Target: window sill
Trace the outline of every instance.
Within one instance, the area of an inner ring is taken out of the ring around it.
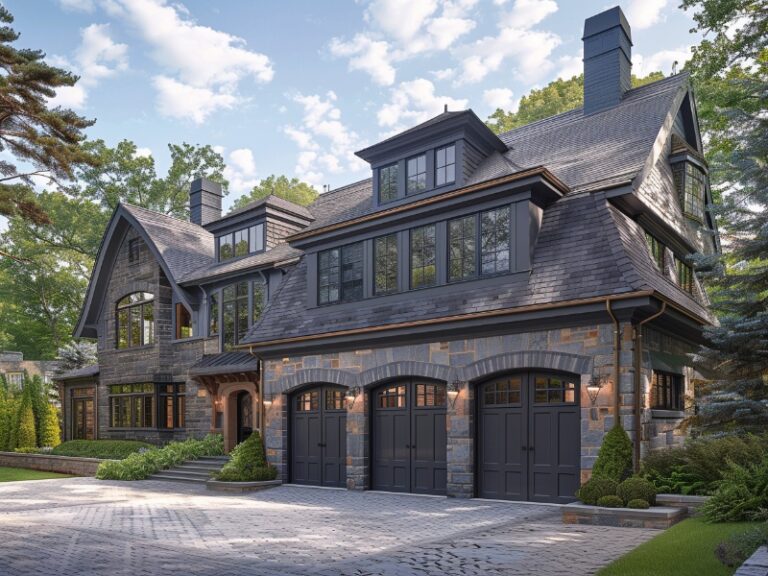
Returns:
[[[117,352],[135,351],[139,350],[148,349],[155,347],[155,343],[151,344],[147,344],[139,346],[124,347],[120,348],[113,349]]]
[[[652,418],[657,419],[683,419],[685,416],[685,412],[681,410],[652,409],[651,414]]]

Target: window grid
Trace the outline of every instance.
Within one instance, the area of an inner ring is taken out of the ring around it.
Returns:
[[[406,385],[396,385],[394,386],[390,386],[378,392],[378,408],[405,408],[407,399],[406,394]]]
[[[319,392],[316,390],[307,392],[297,395],[295,407],[296,411],[302,412],[319,410]]]
[[[432,286],[436,283],[436,227],[434,224],[412,229],[410,234],[411,270],[411,279],[410,283],[412,289],[427,287]]]
[[[151,428],[155,426],[155,385],[151,383],[113,385],[109,386],[110,422],[110,428]]]
[[[477,251],[476,246],[477,224],[477,218],[475,214],[468,216],[448,221],[448,242],[449,246],[448,253],[449,262],[448,277],[449,282],[471,279],[476,277],[476,269]]]
[[[498,405],[517,404],[521,404],[521,393],[522,381],[520,377],[506,377],[484,385],[484,404],[487,406]]]
[[[653,409],[670,410],[684,410],[683,396],[682,375],[659,371],[654,371],[653,375],[652,398],[651,403]]]
[[[363,280],[364,276],[363,257],[363,242],[346,245],[341,248],[341,300],[344,302],[356,301],[362,299],[363,295]]]
[[[344,403],[345,396],[344,391],[336,389],[325,389],[325,410],[342,410],[345,408]]]
[[[651,257],[658,268],[663,271],[665,262],[665,245],[660,242],[660,241],[650,234],[646,232],[646,239]]]
[[[480,218],[481,274],[486,275],[493,275],[510,271],[510,206],[504,207],[482,212]]]
[[[128,241],[128,257],[129,263],[138,263],[140,256],[140,238],[133,238]]]
[[[424,154],[408,159],[406,164],[407,184],[406,188],[407,194],[413,194],[421,192],[426,189],[426,155]]]
[[[398,238],[396,233],[374,239],[374,293],[378,295],[386,294],[390,294],[398,291],[398,248],[397,244]]]
[[[534,376],[534,402],[546,404],[559,403],[574,403],[577,401],[575,392],[576,388],[575,383],[567,380],[561,377],[553,376]]]
[[[237,230],[223,235],[217,238],[219,254],[219,261],[227,260],[232,258],[245,256],[254,253],[264,251],[264,224],[261,223],[256,225]]]
[[[340,268],[340,248],[334,248],[332,249],[323,251],[318,254],[318,302],[322,304],[338,301],[340,296],[340,282],[339,278]]]
[[[154,295],[150,293],[137,292],[127,295],[118,302],[116,308],[116,348],[121,349],[154,344]]]
[[[445,386],[437,384],[418,383],[420,384],[416,384],[416,407],[437,407],[444,406],[446,402],[446,393]]]
[[[380,203],[391,202],[397,198],[398,164],[393,164],[379,169],[379,199]]]
[[[441,186],[455,182],[455,144],[440,148],[436,150],[436,159],[435,178],[436,186]]]
[[[693,269],[683,261],[675,257],[678,282],[679,286],[688,293],[693,294],[694,288]]]

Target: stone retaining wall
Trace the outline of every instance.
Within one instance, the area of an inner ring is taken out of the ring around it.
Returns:
[[[92,458],[75,457],[40,454],[26,454],[10,452],[0,452],[0,466],[22,468],[82,476],[94,476],[99,465],[103,460]]]

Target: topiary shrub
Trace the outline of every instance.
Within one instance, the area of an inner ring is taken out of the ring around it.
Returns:
[[[16,448],[33,448],[37,446],[35,422],[33,410],[31,404],[22,401],[19,412],[18,421],[19,422],[16,437]]]
[[[616,495],[618,484],[613,480],[608,478],[592,477],[579,490],[576,495],[583,503],[591,505],[596,505],[599,499],[604,496],[612,495]]]
[[[626,504],[632,500],[639,499],[647,501],[650,505],[655,505],[656,501],[656,489],[652,482],[646,479],[639,477],[631,477],[620,483],[617,489],[616,493]]]
[[[627,503],[627,507],[633,509],[647,509],[650,507],[650,503],[646,500],[637,498],[631,500]]]
[[[620,482],[631,474],[632,464],[632,444],[625,430],[618,423],[605,435],[592,471],[592,476],[607,478]]]
[[[47,412],[45,420],[46,424],[41,439],[41,446],[53,448],[61,444],[60,426],[59,421],[58,409],[52,404],[47,404]]]
[[[215,477],[216,480],[228,482],[247,482],[275,480],[278,472],[276,468],[267,464],[264,451],[259,432],[255,430],[248,439],[237,445],[231,453],[231,459]]]
[[[619,508],[623,507],[624,503],[618,496],[614,495],[607,495],[602,497],[597,501],[597,505],[602,507],[613,508]]]

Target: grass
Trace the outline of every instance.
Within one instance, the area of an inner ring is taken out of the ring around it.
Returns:
[[[708,524],[698,517],[688,519],[675,525],[612,563],[598,572],[598,576],[731,576],[735,570],[724,565],[715,557],[714,550],[718,544],[732,534],[745,531],[756,524],[751,522]]]
[[[73,476],[64,474],[19,468],[7,467],[0,467],[0,482],[10,482],[32,480],[40,480],[49,479],[68,478]]]

